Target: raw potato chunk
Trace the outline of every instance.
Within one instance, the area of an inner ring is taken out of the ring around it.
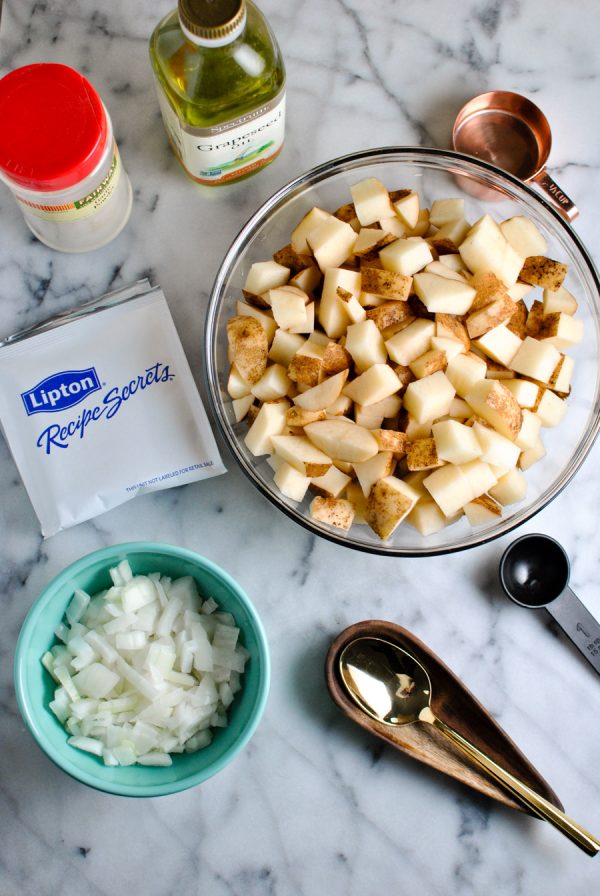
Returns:
[[[339,295],[337,289],[342,289],[351,294],[351,297],[358,297],[361,289],[361,276],[359,272],[333,267],[325,269],[321,299],[319,304],[318,319],[328,337],[338,340],[345,332],[351,320],[346,305]]]
[[[275,332],[268,356],[271,361],[281,364],[285,366],[289,366],[296,353],[303,346],[305,339],[299,334],[293,334],[279,328]]]
[[[469,337],[472,339],[482,336],[490,330],[502,324],[506,324],[513,316],[517,309],[516,303],[507,295],[484,306],[477,311],[472,313],[467,317],[466,324]]]
[[[272,401],[280,398],[284,398],[288,393],[291,383],[291,381],[284,366],[277,364],[273,364],[268,367],[262,377],[252,388],[252,394],[260,401]]]
[[[525,496],[527,491],[527,481],[523,475],[516,469],[512,469],[499,479],[496,485],[489,490],[489,494],[499,503],[504,506],[512,504],[522,500]]]
[[[414,288],[416,293],[426,307],[428,311],[460,315],[465,314],[469,309],[477,292],[463,280],[459,281],[431,273],[416,273],[414,277]]]
[[[321,377],[323,366],[323,362],[322,357],[316,357],[312,354],[303,354],[299,350],[288,365],[288,375],[291,381],[309,389],[317,385]]]
[[[350,187],[357,218],[362,226],[367,226],[394,214],[394,210],[387,190],[383,183],[376,178],[368,178]]]
[[[328,220],[332,214],[317,207],[313,207],[303,218],[291,234],[291,243],[296,252],[300,254],[309,254],[311,249],[307,241],[307,235],[319,225]]]
[[[527,380],[517,378],[506,381],[505,385],[514,396],[522,409],[529,409],[533,408],[538,397],[539,388],[534,382]]]
[[[402,365],[407,366],[418,357],[429,349],[431,337],[435,334],[435,322],[420,318],[410,324],[385,342],[386,349],[392,361]]]
[[[378,452],[378,444],[374,436],[366,429],[345,418],[333,418],[308,424],[305,428],[305,433],[313,443],[330,457],[352,463],[366,461]]]
[[[538,438],[534,444],[529,448],[523,450],[520,456],[518,464],[519,468],[524,471],[546,455],[545,448],[540,438]]]
[[[232,400],[232,405],[236,422],[241,422],[247,415],[254,400],[254,396],[251,394]]]
[[[284,285],[288,282],[290,275],[290,269],[272,260],[271,261],[259,262],[252,264],[247,276],[244,286],[244,290],[255,295],[260,295],[270,290]]]
[[[521,450],[527,450],[536,445],[539,439],[539,434],[541,426],[541,420],[539,416],[529,410],[523,409],[523,422],[515,443]]]
[[[431,339],[431,344],[432,350],[439,350],[445,353],[447,362],[450,361],[459,354],[463,354],[465,350],[463,343],[456,339],[439,336],[433,336]]]
[[[388,539],[402,521],[410,512],[417,502],[419,497],[418,493],[403,481],[394,476],[389,476],[379,480],[374,484],[368,497],[365,516],[368,524],[378,536],[384,540]]]
[[[433,260],[431,249],[427,242],[420,237],[411,237],[404,239],[399,239],[382,249],[379,254],[380,259],[384,269],[407,276],[411,276]]]
[[[389,300],[406,301],[409,296],[412,282],[411,278],[402,274],[391,271],[374,268],[365,268],[362,273],[362,280],[361,287],[363,292],[380,296]]]
[[[507,286],[511,286],[516,282],[523,265],[523,257],[518,255],[505,238],[500,229],[490,216],[486,214],[475,223],[459,247],[460,254],[468,268],[474,273],[492,272]]]
[[[430,437],[413,440],[408,442],[406,453],[406,463],[410,471],[418,471],[441,467],[445,462],[439,458],[437,452],[435,439]]]
[[[481,460],[492,465],[509,469],[516,466],[521,448],[512,441],[491,428],[475,422],[472,429],[480,446],[480,456]]]
[[[542,427],[552,427],[558,425],[566,411],[566,403],[553,392],[549,389],[541,388],[535,406],[534,404],[533,410],[540,419]]]
[[[554,291],[547,288],[543,290],[543,311],[545,315],[557,312],[573,315],[576,313],[578,306],[577,300],[563,285],[559,289]]]
[[[417,227],[419,220],[420,208],[419,197],[417,193],[413,191],[407,191],[406,194],[393,201],[393,206],[396,214],[404,226],[410,230],[412,230]]]
[[[466,327],[458,317],[443,313],[435,313],[435,335],[438,337],[455,339],[459,341],[463,344],[465,351],[469,351],[470,347],[470,339]]]
[[[454,419],[435,422],[432,427],[433,436],[435,440],[438,456],[441,460],[456,464],[461,464],[478,458],[481,454],[481,447],[472,427],[467,426]]]
[[[517,401],[510,391],[500,381],[484,379],[477,382],[464,397],[468,404],[473,408],[474,412],[485,419],[501,434],[514,441],[518,435],[522,424],[522,411]]]
[[[244,440],[246,445],[252,454],[256,456],[271,454],[273,450],[272,437],[282,433],[286,425],[286,413],[290,406],[290,402],[286,400],[276,402],[264,403],[258,412],[256,418],[247,433]]]
[[[424,269],[425,273],[435,274],[460,283],[466,283],[465,278],[462,273],[454,270],[444,264],[440,261],[435,261],[428,264]],[[430,240],[430,244],[432,244],[431,239]]]
[[[450,381],[443,372],[439,371],[409,384],[404,395],[404,404],[406,409],[415,419],[419,423],[438,418],[447,414],[451,403],[455,395],[455,390]]]
[[[235,367],[236,366],[232,366],[230,372],[227,385],[227,389],[228,393],[232,399],[241,399],[251,394],[251,387],[241,376]]]
[[[316,492],[338,498],[351,481],[351,477],[332,464],[328,471],[323,475],[319,477],[313,477],[310,481],[310,488]]]
[[[507,328],[504,324],[500,324],[487,332],[478,339],[474,341],[473,345],[494,361],[506,367],[510,367],[511,363],[523,341]]]
[[[497,521],[502,515],[501,505],[488,495],[483,494],[464,506],[464,510],[468,520],[472,526],[482,525],[489,522]]]
[[[487,370],[485,361],[471,352],[465,354],[461,354],[449,361],[445,372],[448,379],[460,397],[464,399],[467,394],[478,381],[485,379]]]
[[[385,364],[387,357],[387,350],[381,333],[374,321],[369,319],[349,326],[346,335],[345,347],[351,356],[359,372],[363,372],[375,364]]]
[[[339,373],[325,380],[318,385],[313,387],[307,391],[302,393],[294,398],[294,403],[299,407],[309,411],[316,411],[323,410],[331,406],[341,393],[348,376],[348,370],[344,370]]]
[[[368,497],[373,486],[377,481],[390,475],[393,473],[396,461],[391,451],[382,451],[366,461],[353,464],[353,468],[356,474],[358,482],[362,489],[364,496]]]
[[[374,364],[366,371],[354,379],[350,384],[345,386],[344,393],[357,403],[364,406],[372,405],[399,391],[401,386],[397,376],[391,367],[386,364]]]
[[[268,352],[268,340],[266,332],[258,320],[253,317],[235,316],[227,322],[227,333],[232,362],[243,379],[252,386],[261,379],[266,369]]]
[[[286,435],[273,435],[271,439],[274,450],[277,455],[304,475],[310,478],[325,474],[331,465],[331,459],[321,451],[304,436]]]
[[[458,198],[448,198],[436,200],[432,203],[430,210],[430,223],[436,227],[440,228],[449,223],[464,218],[464,199]]]
[[[518,350],[512,359],[510,365],[511,369],[526,376],[544,383],[548,383],[561,358],[559,351],[548,342],[542,342],[529,336],[521,344]]]
[[[286,422],[289,427],[302,428],[309,423],[315,422],[317,420],[325,419],[327,415],[325,410],[314,411],[306,410],[300,407],[294,406],[288,409],[286,413]]]
[[[268,294],[273,316],[279,328],[286,330],[301,326],[306,322],[307,313],[306,306],[308,298],[305,293],[295,287],[284,286],[277,289],[270,290]]]
[[[332,216],[307,233],[307,241],[322,272],[330,267],[339,267],[351,254],[357,235],[349,224]]]
[[[439,370],[445,370],[447,363],[447,357],[445,352],[439,349],[432,349],[417,358],[408,366],[418,380]]]
[[[302,501],[306,493],[311,482],[311,479],[301,473],[287,462],[283,462],[278,467],[274,475],[274,481],[277,486],[284,496],[298,502]]]
[[[406,433],[400,431],[376,428],[372,432],[373,436],[376,438],[380,451],[392,451],[397,459],[405,455],[408,439]]]
[[[271,344],[277,329],[277,324],[271,316],[260,309],[240,301],[238,301],[236,306],[237,316],[243,316],[254,317],[260,322],[267,334],[268,343]]]
[[[459,465],[447,464],[433,472],[423,480],[423,484],[446,517],[451,517],[464,507],[473,497],[471,484]]]
[[[444,515],[436,503],[432,500],[426,500],[420,499],[413,509],[406,518],[406,522],[415,528],[421,535],[426,536],[431,535],[439,531],[449,524],[450,520]]]
[[[565,264],[548,258],[541,255],[535,255],[526,258],[522,269],[519,275],[520,280],[533,286],[540,286],[555,291],[561,287],[567,272],[567,268]]]
[[[340,498],[326,497],[316,496],[310,504],[310,513],[312,518],[316,520],[346,531],[350,529],[354,518],[354,507],[348,500]]]
[[[387,301],[375,307],[370,309],[366,313],[367,319],[372,320],[380,331],[384,331],[388,328],[407,321],[407,325],[414,320],[414,316],[410,307],[406,302],[396,301]]]
[[[558,350],[567,350],[580,342],[583,338],[584,333],[583,326],[583,321],[574,319],[572,316],[562,312],[553,312],[544,316],[540,328],[538,338],[544,342],[554,345]]]
[[[519,256],[524,258],[537,255],[544,255],[547,250],[547,245],[546,240],[532,221],[526,217],[522,216],[516,216],[501,223],[500,228],[504,236],[512,246]]]

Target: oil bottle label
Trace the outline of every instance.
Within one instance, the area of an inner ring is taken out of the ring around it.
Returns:
[[[115,143],[110,168],[97,186],[87,193],[73,200],[60,204],[45,203],[43,204],[31,202],[16,193],[16,198],[26,209],[27,214],[50,221],[76,221],[89,217],[102,208],[114,192],[119,181],[122,169],[119,153]]]
[[[182,122],[163,93],[159,90],[159,100],[164,123],[175,152],[188,174],[199,183],[218,184],[236,179],[264,166],[278,154],[284,142],[285,116],[285,92],[283,89],[275,98],[243,116],[231,121],[209,128],[197,128]]]

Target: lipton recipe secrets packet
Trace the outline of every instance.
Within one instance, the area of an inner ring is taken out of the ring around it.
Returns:
[[[161,288],[141,281],[0,341],[0,423],[44,533],[48,536],[89,519],[142,494],[218,475],[226,471]]]

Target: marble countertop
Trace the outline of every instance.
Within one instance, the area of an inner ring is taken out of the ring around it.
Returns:
[[[342,717],[324,689],[322,666],[328,644],[343,627],[373,616],[399,622],[431,646],[477,695],[557,791],[570,815],[598,834],[600,830],[600,690],[597,675],[542,614],[526,612],[503,599],[497,580],[497,563],[511,536],[457,556],[395,560],[355,553],[309,534],[271,507],[241,474],[223,445],[227,476],[143,497],[45,541],[4,442],[0,439],[0,569],[3,582],[0,697],[0,892],[5,896],[209,894],[213,896],[399,894],[496,896],[585,894],[598,891],[598,866],[547,825],[504,808],[380,744]],[[600,251],[596,209],[600,201],[598,92],[600,8],[594,0],[549,6],[541,0],[476,0],[464,7],[435,0],[409,5],[386,0],[370,8],[353,0],[311,0],[298,4],[261,2],[282,46],[288,70],[288,142],[280,158],[256,178],[213,193],[193,186],[176,163],[161,125],[148,58],[147,39],[170,2],[96,4],[89,0],[4,0],[0,34],[2,72],[36,61],[65,62],[89,76],[110,111],[125,166],[135,187],[131,223],[112,244],[90,255],[62,255],[32,239],[7,189],[0,189],[0,333],[5,334],[145,275],[162,285],[197,380],[201,383],[203,322],[211,283],[227,246],[254,209],[282,184],[311,166],[346,152],[390,144],[448,146],[453,118],[466,99],[493,87],[523,92],[544,109],[553,126],[552,173],[583,210],[575,228],[598,262]],[[172,542],[196,550],[227,569],[250,595],[264,621],[272,652],[272,689],[263,721],[247,749],[226,769],[200,787],[174,796],[143,802],[100,794],[66,777],[40,752],[18,714],[11,678],[14,646],[24,616],[44,585],[69,562],[98,547],[139,538]],[[600,504],[600,446],[596,446],[570,487],[522,530],[545,532],[561,540],[572,558],[572,588],[600,613],[597,509]]]

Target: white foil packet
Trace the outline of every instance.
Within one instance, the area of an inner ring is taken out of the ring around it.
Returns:
[[[0,341],[0,423],[45,536],[86,521],[141,494],[182,485],[226,472],[162,290],[143,280]]]

